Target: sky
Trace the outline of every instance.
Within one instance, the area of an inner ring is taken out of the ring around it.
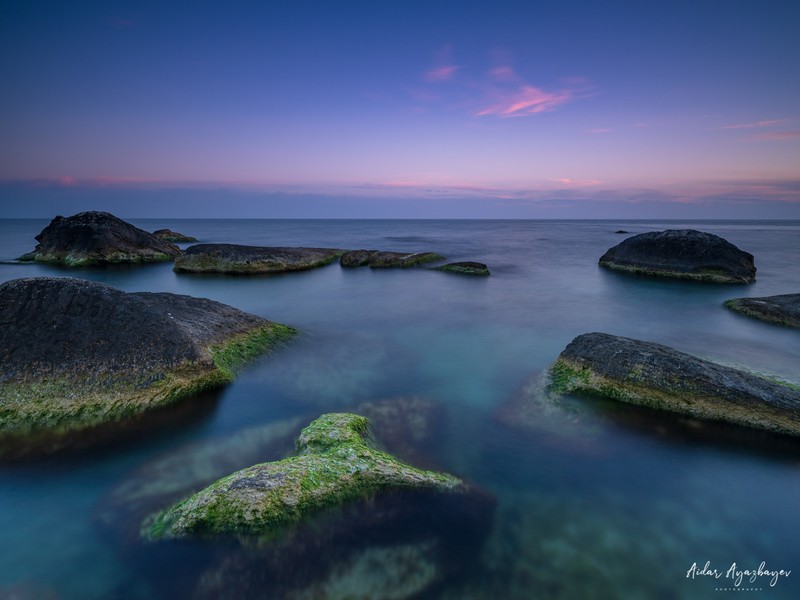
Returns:
[[[0,13],[0,217],[44,217],[100,209],[125,217],[432,218],[800,218],[800,2],[779,0],[607,1],[274,0],[254,2],[122,2],[1,0]]]

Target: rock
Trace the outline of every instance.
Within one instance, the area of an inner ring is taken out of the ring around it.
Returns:
[[[434,270],[468,275],[487,276],[491,274],[486,264],[476,262],[467,262],[460,262],[450,263],[440,266],[434,268]]]
[[[160,229],[153,232],[154,236],[164,241],[172,243],[189,243],[198,242],[197,238],[173,231],[169,229]]]
[[[646,275],[720,283],[752,283],[755,279],[754,257],[718,236],[693,230],[668,230],[659,232],[649,232],[634,236],[609,249],[598,261],[601,266],[620,271]]]
[[[628,403],[666,410],[693,417],[727,422],[790,435],[800,435],[800,387],[771,381],[756,375],[700,359],[662,345],[599,333],[590,333],[576,337],[565,349],[551,368],[552,390],[559,392],[584,392]]]
[[[63,432],[130,417],[203,390],[228,383],[240,365],[294,334],[294,329],[207,299],[164,293],[128,293],[104,284],[69,278],[34,278],[13,280],[0,285],[0,416],[0,434],[18,434],[43,430]]]
[[[614,232],[617,234],[625,234],[630,233],[626,230],[621,229]]]
[[[228,244],[200,244],[187,248],[175,262],[174,271],[180,272],[252,274],[257,273],[276,273],[311,269],[329,264],[342,254],[342,250],[323,248],[279,247],[262,247]]]
[[[378,492],[408,490],[432,490],[440,492],[465,492],[466,486],[462,481],[450,475],[417,469],[398,461],[390,455],[370,447],[365,440],[369,421],[364,417],[348,413],[332,413],[321,416],[303,430],[297,440],[297,455],[280,461],[255,465],[218,480],[206,488],[149,519],[143,529],[143,535],[149,540],[212,536],[237,536],[244,539],[268,540],[284,527],[332,507],[358,500]]]
[[[65,218],[61,216],[55,217],[46,228],[34,238],[39,242],[33,251],[20,257],[21,261],[51,262],[71,266],[168,261],[181,254],[179,248],[106,212],[89,211]]]
[[[737,298],[726,301],[723,305],[735,312],[768,322],[794,328],[800,328],[800,294],[787,294],[766,297],[750,298]]]
[[[368,266],[374,268],[407,268],[430,262],[436,262],[445,260],[444,257],[432,252],[414,253],[389,252],[373,250],[356,250],[345,252],[340,259],[340,266],[349,268],[353,267]]]

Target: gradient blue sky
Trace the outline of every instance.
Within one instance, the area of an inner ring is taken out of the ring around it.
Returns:
[[[123,216],[659,218],[800,218],[800,1],[738,0],[647,2],[560,1],[556,2],[331,1],[205,2],[48,2],[5,0],[0,6],[0,216],[49,216],[102,208]]]

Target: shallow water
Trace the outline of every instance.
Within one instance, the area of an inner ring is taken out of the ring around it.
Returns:
[[[527,423],[513,415],[525,393],[575,335],[595,330],[657,342],[710,359],[800,383],[800,333],[731,314],[721,303],[731,297],[797,293],[800,279],[800,222],[424,221],[136,220],[132,223],[149,230],[168,227],[208,242],[440,252],[451,261],[474,260],[489,264],[491,278],[473,278],[425,270],[343,270],[337,265],[286,275],[245,277],[174,274],[170,265],[69,270],[40,265],[0,264],[0,281],[29,276],[72,276],[105,282],[128,291],[165,291],[207,297],[300,329],[303,336],[276,354],[258,361],[225,389],[162,419],[59,454],[0,464],[0,589],[26,590],[33,596],[83,599],[173,597],[170,573],[148,572],[138,542],[114,533],[136,529],[122,511],[97,524],[111,494],[150,464],[208,444],[246,438],[242,432],[387,398],[421,397],[444,408],[430,462],[470,480],[497,499],[494,523],[474,569],[436,589],[437,598],[706,598],[729,586],[728,567],[793,570],[773,586],[765,576],[745,585],[770,598],[800,598],[800,510],[800,444],[731,427],[713,427],[609,403],[574,398]],[[627,236],[613,233],[621,228],[634,233],[667,228],[695,228],[720,235],[756,256],[757,282],[749,286],[698,284],[631,277],[598,268],[598,256]],[[32,248],[45,220],[0,221],[0,261],[9,261]],[[368,570],[354,566],[327,589],[333,597],[364,597],[376,589]],[[417,549],[404,548],[383,561],[408,561],[414,568],[392,574],[397,588],[416,585],[426,558]],[[686,578],[691,565],[707,562],[723,576]],[[179,554],[189,574],[194,567],[190,556]]]

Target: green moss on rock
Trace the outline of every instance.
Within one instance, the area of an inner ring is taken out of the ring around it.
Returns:
[[[201,536],[236,536],[246,539],[266,540],[272,537],[286,526],[321,510],[387,490],[433,489],[448,492],[463,491],[464,483],[452,475],[416,469],[367,444],[368,421],[365,417],[348,413],[334,413],[321,416],[304,429],[298,438],[296,455],[280,461],[256,465],[239,471],[221,479],[201,491],[146,520],[141,534],[151,540]]]
[[[487,266],[482,263],[466,261],[468,262],[461,262],[451,263],[436,267],[434,267],[434,270],[459,274],[478,276],[489,276],[490,272]]]

